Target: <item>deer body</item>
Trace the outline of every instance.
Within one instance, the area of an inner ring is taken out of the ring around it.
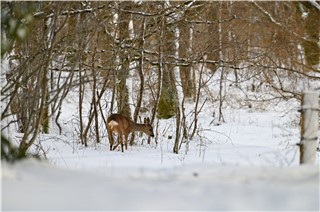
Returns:
[[[150,119],[149,118],[145,118],[144,120],[144,124],[135,123],[129,118],[125,116],[118,114],[113,114],[108,117],[107,122],[107,129],[110,145],[110,151],[111,151],[117,148],[120,143],[121,145],[121,149],[123,153],[123,136],[125,140],[125,147],[127,150],[128,138],[129,134],[133,132],[138,131],[142,132],[148,135],[149,136],[154,137],[153,130],[153,129],[150,123]],[[113,148],[114,142],[113,133],[114,134],[116,134],[118,138],[118,142]]]

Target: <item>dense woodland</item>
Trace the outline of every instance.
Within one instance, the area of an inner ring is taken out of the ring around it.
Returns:
[[[304,82],[320,80],[319,66],[320,54],[319,40],[320,28],[320,10],[319,3],[312,1],[273,2],[181,1],[116,1],[32,2],[1,2],[1,59],[6,68],[1,71],[1,126],[3,133],[11,125],[17,125],[22,137],[16,154],[24,157],[40,133],[50,133],[51,125],[55,124],[61,130],[59,119],[63,102],[72,89],[78,92],[78,104],[74,108],[79,111],[79,141],[85,146],[101,141],[101,131],[108,115],[112,113],[121,113],[138,122],[141,115],[148,115],[153,123],[160,119],[176,118],[174,152],[178,153],[179,143],[194,136],[197,128],[197,117],[204,103],[214,103],[218,110],[217,119],[223,123],[223,106],[226,94],[225,86],[233,86],[244,93],[264,91],[270,95],[261,95],[254,99],[244,101],[250,106],[250,101],[271,101],[277,99],[285,100],[291,98],[300,99],[304,89],[310,89]],[[91,93],[90,110],[84,110],[85,93]],[[207,83],[212,77],[218,78],[214,91]],[[185,104],[194,104],[193,114],[185,112]],[[186,116],[191,116],[192,122],[186,123]],[[11,148],[2,146],[6,151]],[[133,86],[129,87],[129,80]]]

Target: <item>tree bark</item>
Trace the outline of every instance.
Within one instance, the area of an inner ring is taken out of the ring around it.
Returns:
[[[126,84],[129,73],[130,58],[127,45],[131,44],[130,43],[129,34],[129,27],[130,15],[123,10],[129,10],[131,6],[131,2],[119,2],[119,16],[118,20],[119,32],[119,53],[120,69],[118,72],[118,76],[117,93],[118,113],[119,113],[128,117],[131,117],[131,112],[129,104],[129,92],[128,88]]]

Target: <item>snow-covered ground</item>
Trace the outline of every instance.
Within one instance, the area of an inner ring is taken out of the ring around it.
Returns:
[[[189,165],[167,168],[156,167],[152,168],[143,168],[143,164],[138,168],[118,168],[102,167],[88,171],[73,170],[62,168],[58,168],[50,164],[33,161],[26,161],[13,166],[3,163],[3,210],[62,211],[74,210],[78,211],[117,210],[172,210],[196,211],[205,210],[213,211],[220,210],[238,210],[290,211],[319,211],[319,170],[313,166],[277,168],[273,167],[246,167],[226,165],[202,164]],[[130,161],[130,155],[126,156]],[[146,155],[146,160],[150,159]]]
[[[89,147],[85,148],[79,143],[77,119],[76,98],[70,98],[63,104],[61,120],[63,127],[62,135],[59,135],[57,130],[48,135],[40,135],[41,151],[45,152],[48,161],[29,160],[13,164],[2,163],[2,210],[48,210],[55,211],[68,210],[85,211],[102,210],[191,210],[195,211],[204,210],[214,211],[219,210],[310,211],[319,211],[319,154],[316,164],[311,166],[299,166],[299,151],[297,144],[299,140],[299,105],[293,101],[284,102],[274,105],[266,105],[258,108],[254,105],[247,109],[226,106],[223,111],[226,122],[218,126],[213,116],[214,106],[207,103],[199,115],[199,125],[197,135],[191,142],[181,144],[180,154],[172,154],[174,139],[168,139],[174,135],[175,119],[161,120],[155,129],[157,136],[157,146],[153,139],[148,146],[145,136],[139,138],[137,144],[128,148],[124,153],[117,151],[110,152],[105,127],[101,126],[102,143],[98,144],[91,142]],[[188,103],[187,110],[192,111],[193,103]],[[20,135],[15,133],[15,138],[19,139]]]

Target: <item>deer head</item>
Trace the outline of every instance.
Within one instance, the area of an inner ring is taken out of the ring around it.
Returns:
[[[148,118],[144,118],[144,122],[145,128],[144,133],[150,136],[150,137],[154,137],[153,128],[150,123],[150,119]]]

